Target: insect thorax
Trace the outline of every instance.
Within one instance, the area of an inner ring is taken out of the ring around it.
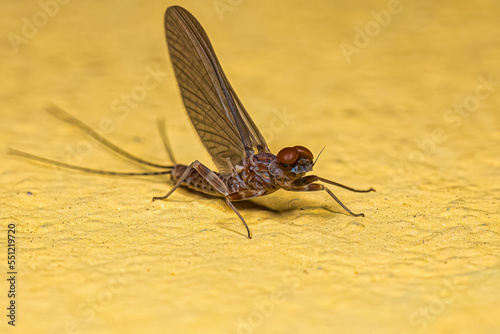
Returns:
[[[253,157],[245,158],[240,165],[235,166],[235,173],[228,176],[227,183],[228,187],[232,193],[250,190],[255,190],[262,191],[262,195],[271,193],[281,188],[286,188],[297,176],[290,175],[278,167],[277,163],[276,156],[270,153],[257,153]]]

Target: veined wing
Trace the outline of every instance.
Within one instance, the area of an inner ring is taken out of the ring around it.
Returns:
[[[219,63],[209,39],[206,33],[198,21],[186,10],[178,6],[172,6],[167,9],[165,16],[165,29],[169,53],[185,107],[193,125],[207,150],[221,173],[231,173],[228,158],[233,166],[240,163],[245,156],[250,156],[256,148],[259,152],[269,152],[266,142],[232,88]]]

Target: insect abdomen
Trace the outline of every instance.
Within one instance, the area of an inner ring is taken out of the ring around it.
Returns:
[[[211,195],[216,196],[224,196],[218,191],[205,179],[193,168],[188,175],[181,184],[181,185],[200,192]],[[172,170],[171,176],[173,181],[177,182],[188,167],[187,165],[177,164]]]

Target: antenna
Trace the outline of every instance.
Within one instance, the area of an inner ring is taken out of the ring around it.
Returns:
[[[325,146],[324,146],[318,155],[316,159],[313,164],[313,167],[315,165],[324,149],[327,147]]]

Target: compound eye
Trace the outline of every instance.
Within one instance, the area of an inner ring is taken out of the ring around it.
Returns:
[[[312,152],[308,149],[302,146],[294,146],[293,148],[297,149],[299,153],[300,157],[310,160],[313,160],[313,156]]]
[[[277,156],[277,160],[279,163],[287,165],[294,164],[297,160],[299,156],[299,152],[297,148],[295,147],[286,147],[279,151],[279,152]]]

